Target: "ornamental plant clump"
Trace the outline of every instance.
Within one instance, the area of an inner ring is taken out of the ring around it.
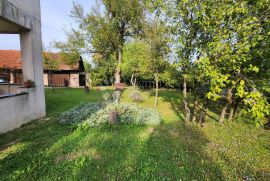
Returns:
[[[135,90],[131,92],[130,97],[131,98],[133,102],[142,102],[143,100],[143,98],[140,91]]]
[[[89,103],[85,104],[82,104],[71,109],[67,111],[62,113],[58,118],[58,121],[62,124],[75,124],[80,123],[86,119],[92,114],[95,112],[96,112],[101,109],[102,109],[102,105],[99,103]]]
[[[136,124],[140,125],[143,124],[152,125],[156,125],[161,122],[161,118],[159,114],[155,109],[145,108],[132,103],[112,103],[107,105],[106,107],[102,108],[101,104],[97,103],[91,104],[83,104],[61,114],[58,119],[59,122],[65,124],[78,124],[84,127],[92,127],[107,124],[109,124],[109,115],[112,110],[116,110],[118,113],[118,123],[125,123]]]
[[[117,104],[113,103],[115,104],[110,104],[105,108],[98,111],[90,116],[84,123],[84,125],[92,127],[93,126],[95,126],[108,123],[109,118],[109,114],[111,110],[117,110],[118,114],[118,123],[128,123],[141,125],[142,124],[152,125],[156,125],[160,123],[161,122],[161,118],[158,112],[154,109],[147,108],[141,107],[135,104],[129,103],[123,103]]]

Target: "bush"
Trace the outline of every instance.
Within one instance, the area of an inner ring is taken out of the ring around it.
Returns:
[[[74,124],[79,123],[85,120],[92,114],[101,109],[102,109],[102,105],[98,103],[88,103],[86,104],[82,104],[73,108],[68,111],[64,112],[58,117],[58,121],[63,124]]]
[[[140,91],[137,91],[135,90],[130,93],[130,98],[131,98],[133,102],[142,102],[143,100],[142,96],[141,95]]]
[[[161,118],[158,112],[154,109],[147,108],[141,107],[135,104],[129,103],[125,103],[115,104],[117,103],[108,104],[103,110],[101,104],[97,103],[92,103],[90,104],[83,104],[63,113],[58,117],[58,121],[63,124],[78,124],[82,123],[84,126],[89,127],[96,126],[109,123],[109,115],[112,110],[116,110],[118,113],[118,123],[122,123],[143,124],[156,125],[161,122]]]
[[[112,93],[107,92],[102,95],[103,99],[105,102],[107,104],[115,102],[119,102],[120,96],[121,95],[120,91],[115,91]]]
[[[107,103],[111,102],[113,98],[112,99],[112,94],[108,92],[105,92],[102,96],[104,101]]]
[[[109,115],[112,110],[117,110],[118,114],[118,123],[122,123],[143,124],[156,125],[161,122],[161,118],[159,114],[155,109],[145,108],[139,106],[135,104],[129,103],[122,103],[118,104],[110,104],[105,108],[98,111],[93,114],[85,120],[84,125],[89,126],[95,126],[109,123]]]

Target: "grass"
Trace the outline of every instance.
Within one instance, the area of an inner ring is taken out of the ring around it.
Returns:
[[[183,118],[181,100],[182,95],[178,91],[163,90],[160,94],[158,109],[162,115],[163,123],[158,126],[146,126],[124,125],[95,127],[83,131],[71,126],[62,126],[56,120],[57,116],[62,112],[80,103],[101,101],[103,93],[112,90],[91,90],[89,94],[85,94],[82,89],[57,89],[56,91],[46,90],[47,117],[30,123],[18,129],[0,136],[0,180],[181,180],[239,180],[252,178],[258,180],[270,180],[270,134],[268,130],[258,129],[250,125],[234,122],[221,125],[212,120],[207,122],[203,129],[194,124],[186,126],[182,123]],[[154,104],[154,98],[152,90],[143,92],[144,101],[138,104],[151,108]],[[130,89],[123,92],[121,101],[127,102],[131,101],[129,97]]]

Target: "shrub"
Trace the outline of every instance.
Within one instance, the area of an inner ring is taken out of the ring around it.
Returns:
[[[130,93],[130,98],[131,98],[133,102],[142,102],[143,100],[142,95],[141,97],[141,93],[142,92],[138,91],[135,90]]]
[[[112,101],[112,97],[111,93],[107,92],[105,92],[102,96],[105,102],[107,103]]]
[[[58,121],[63,124],[77,124],[82,123],[84,127],[89,127],[101,125],[109,123],[109,115],[112,110],[116,110],[118,113],[118,123],[144,124],[155,125],[159,124],[161,122],[161,118],[159,114],[155,109],[145,108],[132,103],[122,103],[118,104],[114,103],[108,104],[103,110],[101,104],[97,103],[91,103],[89,104],[83,104],[69,110],[63,113],[58,117]]]
[[[88,103],[86,104],[82,104],[73,108],[68,111],[64,112],[58,117],[58,121],[63,124],[74,124],[79,123],[87,119],[89,116],[102,108],[101,104],[97,103]]]
[[[121,92],[119,91],[115,91],[112,93],[107,92],[102,95],[103,99],[104,100],[106,104],[113,103],[113,102],[118,103],[120,98]]]
[[[135,104],[129,103],[121,103],[119,104],[110,104],[105,108],[98,111],[88,117],[84,123],[85,126],[95,126],[109,123],[109,115],[112,110],[117,110],[118,114],[118,123],[122,123],[143,124],[157,125],[161,122],[161,118],[159,114],[155,109],[145,108],[139,106]]]
[[[113,98],[113,102],[118,103],[119,103],[121,94],[122,93],[118,90],[117,90],[113,92],[112,96]]]

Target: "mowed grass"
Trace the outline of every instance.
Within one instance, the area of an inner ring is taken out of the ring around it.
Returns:
[[[158,109],[162,116],[163,120],[162,124],[158,126],[143,126],[127,125],[105,126],[80,130],[72,126],[64,126],[59,124],[56,119],[60,113],[74,106],[84,102],[93,102],[102,101],[102,94],[112,90],[91,90],[89,94],[85,94],[82,89],[57,89],[54,93],[49,88],[46,92],[47,118],[34,121],[14,131],[0,135],[0,180],[241,180],[245,179],[264,180],[270,180],[270,132],[242,123],[226,123],[221,125],[211,120],[207,122],[204,128],[194,125],[184,126],[183,119],[181,93],[171,90],[161,90],[160,95]],[[144,101],[138,104],[148,107],[154,107],[154,91],[143,91]],[[128,89],[123,92],[121,102],[131,102],[129,95],[132,89]]]

